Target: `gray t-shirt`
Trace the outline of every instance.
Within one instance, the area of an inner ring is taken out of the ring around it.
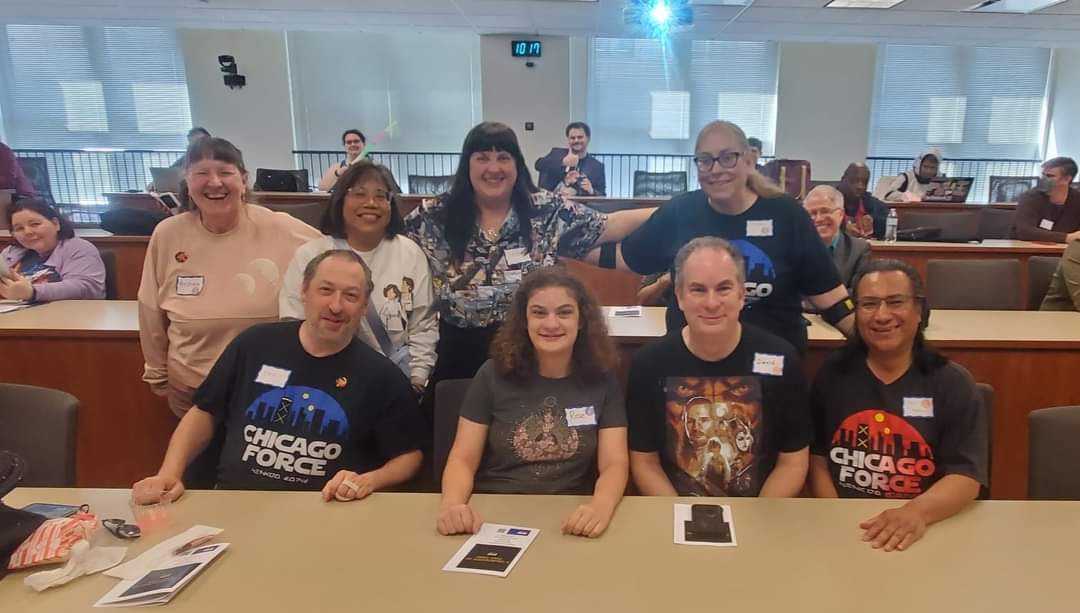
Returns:
[[[478,370],[466,395],[460,415],[473,422],[489,426],[488,439],[474,483],[474,490],[478,492],[521,494],[591,494],[597,477],[598,431],[603,428],[626,427],[627,423],[623,396],[616,378],[612,373],[602,382],[586,383],[576,378],[550,379],[535,375],[522,383],[499,374],[494,364],[489,360]]]

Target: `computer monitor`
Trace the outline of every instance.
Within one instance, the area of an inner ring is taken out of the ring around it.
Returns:
[[[931,180],[921,202],[954,203],[965,203],[974,181],[973,177],[949,178],[940,177]]]
[[[309,192],[308,170],[304,169],[288,170],[258,168],[256,172],[255,190],[270,192]]]
[[[156,167],[149,168],[155,192],[160,193],[179,193],[182,179],[182,171],[176,168],[168,167],[160,168]]]

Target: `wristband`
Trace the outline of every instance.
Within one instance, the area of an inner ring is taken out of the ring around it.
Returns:
[[[821,315],[825,321],[831,325],[835,326],[848,316],[854,313],[854,302],[849,296],[845,298],[826,309],[822,311]]]

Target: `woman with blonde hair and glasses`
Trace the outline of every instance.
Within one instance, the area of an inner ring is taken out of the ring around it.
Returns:
[[[515,292],[506,318],[493,340],[491,358],[477,372],[462,404],[456,435],[442,478],[442,503],[436,526],[441,534],[475,533],[483,522],[468,501],[474,491],[510,494],[592,494],[591,500],[577,507],[562,523],[562,533],[596,538],[605,531],[623,494],[628,478],[627,421],[622,393],[614,372],[616,353],[598,303],[579,279],[559,267],[546,267],[528,274]]]
[[[670,271],[677,250],[695,238],[714,235],[732,242],[746,259],[746,303],[741,319],[780,336],[804,354],[808,346],[800,299],[805,296],[827,320],[846,334],[851,331],[853,306],[827,251],[801,204],[755,170],[755,159],[745,134],[736,124],[716,120],[706,125],[697,136],[694,159],[701,188],[675,197],[663,205],[622,243],[622,254],[628,267],[643,275]],[[686,322],[669,293],[667,320],[669,330],[679,330]]]

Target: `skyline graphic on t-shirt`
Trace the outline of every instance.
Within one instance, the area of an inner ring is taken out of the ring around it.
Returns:
[[[347,436],[349,429],[349,421],[340,404],[334,397],[318,389],[304,386],[287,386],[283,388],[274,388],[262,394],[251,403],[245,413],[251,423],[261,422],[279,428],[283,426],[290,429],[293,433],[320,436],[329,436],[340,438]]]
[[[746,297],[746,304],[752,304],[775,293],[774,283],[776,279],[776,272],[774,264],[770,257],[760,248],[748,241],[739,239],[730,242],[737,247],[744,257],[746,269],[745,281]]]
[[[668,377],[665,384],[666,407],[665,415],[666,449],[676,466],[679,474],[669,476],[680,495],[733,496],[756,494],[759,488],[755,467],[758,458],[762,428],[762,396],[760,382],[756,376],[744,377]]]
[[[899,498],[911,498],[925,492],[925,479],[934,475],[936,468],[933,450],[919,430],[901,416],[879,409],[865,409],[845,418],[832,437],[829,458],[838,487],[846,488],[868,496]]]

